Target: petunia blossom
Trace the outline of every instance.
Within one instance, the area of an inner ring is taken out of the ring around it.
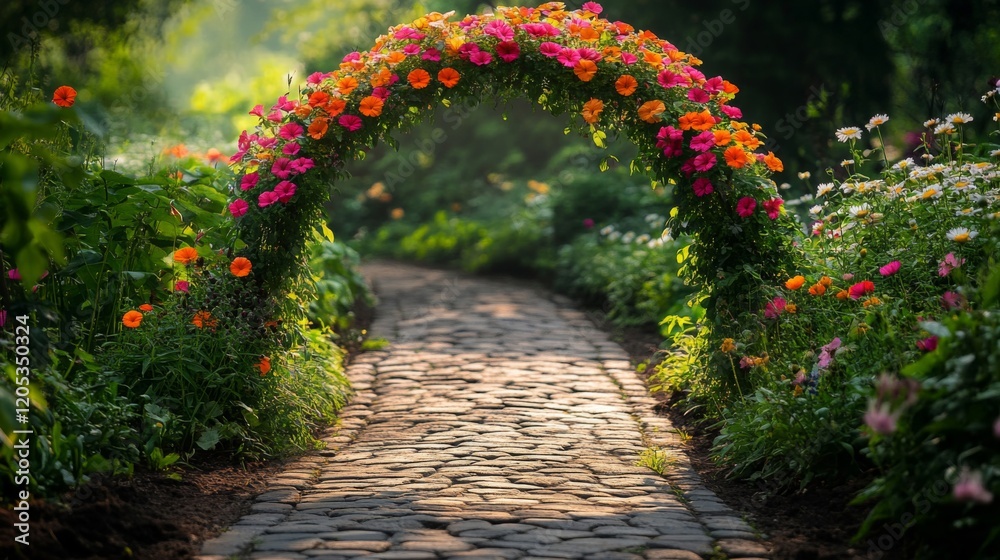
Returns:
[[[267,191],[260,194],[258,198],[258,206],[261,208],[265,208],[275,203],[279,200],[279,195],[272,191]]]
[[[715,145],[715,136],[713,132],[707,129],[691,139],[690,147],[697,152],[706,152],[712,149]]]
[[[784,201],[780,198],[775,198],[764,202],[763,207],[769,219],[776,220],[780,215],[781,209],[784,203]]]
[[[736,209],[738,215],[743,218],[747,218],[751,216],[756,208],[757,202],[753,197],[743,197],[738,201]]]
[[[702,177],[696,179],[693,183],[693,190],[696,196],[701,197],[714,193],[714,187],[709,179]]]
[[[298,158],[290,163],[290,167],[296,174],[301,174],[306,172],[314,167],[314,161],[309,158],[301,157],[303,158]]]
[[[496,52],[500,59],[508,63],[515,61],[520,57],[521,51],[520,46],[515,41],[507,41],[499,43],[496,47]]]
[[[717,156],[711,152],[705,152],[694,157],[692,161],[695,170],[701,173],[704,173],[712,169],[715,165],[717,161]]]
[[[292,173],[291,162],[290,158],[278,158],[273,162],[271,169],[272,174],[280,179],[288,179]]]
[[[897,428],[897,419],[898,413],[892,412],[889,403],[878,403],[874,400],[869,403],[869,407],[864,415],[864,422],[873,432],[883,435],[888,435],[894,433]]]
[[[478,66],[484,66],[489,64],[493,61],[493,57],[490,53],[483,51],[479,51],[471,55],[469,59],[472,63]]]
[[[546,57],[553,58],[557,57],[561,54],[562,50],[562,46],[556,43],[550,42],[543,42],[539,47],[539,52]]]
[[[190,289],[190,282],[182,280],[179,280],[174,283],[174,291],[185,293],[188,293]]]
[[[977,471],[971,471],[967,468],[963,468],[953,489],[953,495],[956,501],[965,502],[974,502],[982,504],[988,504],[992,503],[994,497],[992,493],[984,486],[981,473]]]
[[[296,193],[297,186],[293,183],[289,181],[281,181],[275,188],[273,192],[279,202],[286,205]]]
[[[945,310],[950,311],[965,308],[967,301],[963,295],[953,291],[946,291],[941,297],[941,305]]]
[[[575,49],[567,47],[561,49],[556,59],[565,66],[572,69],[581,59],[579,52]]]
[[[917,348],[922,351],[927,352],[932,352],[936,350],[938,346],[939,342],[939,337],[935,336],[931,336],[921,340],[916,343]]]
[[[338,124],[351,132],[361,129],[363,124],[361,118],[355,115],[342,115],[338,120]]]
[[[240,217],[246,214],[249,208],[249,206],[247,202],[241,199],[238,199],[229,204],[229,210],[231,214],[234,218]]]
[[[291,122],[284,125],[279,129],[279,136],[284,139],[291,141],[301,137],[304,133],[304,128],[298,123]]]
[[[782,312],[787,308],[787,300],[780,297],[775,297],[774,299],[766,304],[764,312],[766,319],[775,319],[779,317]]]

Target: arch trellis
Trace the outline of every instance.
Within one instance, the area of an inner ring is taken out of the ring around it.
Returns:
[[[743,123],[741,110],[731,104],[739,88],[720,77],[707,77],[697,69],[701,61],[648,31],[599,17],[603,7],[591,1],[571,12],[559,1],[535,7],[497,8],[495,14],[453,19],[453,14],[431,13],[408,24],[392,27],[369,51],[350,53],[335,72],[311,74],[296,98],[282,97],[269,109],[260,104],[250,112],[261,119],[255,131],[242,133],[233,163],[238,175],[230,208],[241,243],[240,252],[255,262],[254,272],[277,293],[297,272],[305,242],[322,219],[330,185],[343,175],[344,162],[357,159],[392,132],[418,123],[438,106],[470,100],[526,98],[552,114],[571,113],[576,124],[599,142],[609,133],[626,136],[639,148],[634,167],[655,179],[676,183],[672,229],[694,236],[685,271],[706,293],[705,307],[721,326],[741,312],[759,310],[759,287],[774,280],[794,263],[790,240],[794,224],[786,218],[770,173],[783,168],[775,154],[761,152],[764,137],[757,126]]]

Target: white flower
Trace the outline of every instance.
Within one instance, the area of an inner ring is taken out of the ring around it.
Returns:
[[[779,189],[783,190],[787,190],[791,189],[791,184],[787,183],[782,183],[779,187]]]
[[[639,236],[634,240],[638,244],[645,244],[649,242],[651,240],[651,236],[647,234],[644,234]]]
[[[604,236],[607,236],[614,232],[615,230],[614,226],[610,225],[608,225],[600,230],[600,234]]]
[[[991,152],[991,156],[996,157],[1000,157],[1000,149],[998,149]]]
[[[891,169],[899,170],[906,169],[916,164],[912,158],[907,158],[900,161],[893,165]]]
[[[619,232],[617,231],[613,231],[608,235],[608,239],[613,242],[618,241],[622,236],[623,235]]]
[[[947,238],[958,243],[965,243],[973,239],[978,236],[978,232],[974,230],[969,230],[968,228],[961,227],[957,228],[954,228],[948,231]]]
[[[843,167],[847,167],[854,164],[854,161],[849,159],[845,159],[839,164]]]
[[[815,205],[809,209],[809,214],[814,216],[818,216],[823,210],[823,206],[819,205]]]
[[[798,174],[798,178],[802,180],[808,179],[811,177],[811,173],[809,171],[805,171],[803,172],[799,172]]]
[[[943,193],[939,184],[935,184],[927,187],[923,190],[919,196],[920,199],[926,200],[934,198],[939,198]]]
[[[924,122],[924,127],[929,128],[931,128],[935,126],[939,123],[939,120],[935,118],[936,119],[930,119]]]
[[[870,131],[874,128],[886,123],[889,119],[888,115],[882,114],[877,114],[871,118],[869,122],[866,126],[866,129]]]
[[[920,156],[925,160],[929,161],[929,160],[933,159],[934,155],[930,154],[925,153]]]
[[[947,121],[954,124],[964,124],[974,121],[973,117],[967,113],[955,113],[947,117]]]
[[[955,126],[951,122],[947,122],[937,126],[934,130],[934,134],[951,134],[955,132]]]
[[[852,206],[849,208],[849,212],[853,217],[858,218],[862,218],[866,216],[870,213],[870,206],[866,203],[858,206]]]
[[[817,186],[817,192],[816,196],[821,197],[831,192],[834,188],[834,183],[823,183]]]
[[[630,244],[634,241],[636,237],[636,233],[629,231],[631,232],[626,233],[622,238],[622,242],[625,244]]]
[[[857,140],[861,138],[861,129],[857,127],[845,127],[837,130],[836,135],[838,141],[845,143],[852,139]]]
[[[956,211],[955,214],[958,217],[962,217],[975,215],[981,212],[981,209],[977,208],[973,208],[969,207]]]

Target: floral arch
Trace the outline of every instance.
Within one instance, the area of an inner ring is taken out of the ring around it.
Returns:
[[[701,61],[648,31],[638,31],[626,23],[601,18],[602,6],[591,1],[571,12],[560,1],[533,7],[497,8],[495,14],[452,20],[453,14],[431,13],[411,23],[391,28],[369,51],[347,54],[337,71],[311,74],[296,97],[282,96],[270,109],[258,104],[250,113],[261,119],[253,133],[244,132],[232,161],[238,175],[230,208],[240,241],[239,252],[254,261],[254,274],[276,294],[296,275],[307,239],[321,222],[330,186],[343,172],[344,162],[364,157],[366,150],[431,114],[435,107],[468,100],[526,98],[553,114],[570,113],[580,130],[591,133],[599,146],[608,133],[626,136],[639,148],[633,167],[660,181],[675,183],[673,231],[691,234],[695,242],[684,254],[686,275],[704,291],[706,308],[719,322],[760,308],[756,290],[790,266],[792,221],[786,218],[770,173],[783,170],[781,161],[771,153],[761,153],[764,137],[759,127],[742,121],[742,113],[732,102],[739,88],[720,77],[708,77],[697,69]]]

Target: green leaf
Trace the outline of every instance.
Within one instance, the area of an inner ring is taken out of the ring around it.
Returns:
[[[220,442],[220,435],[217,428],[213,427],[205,430],[197,440],[196,445],[203,450],[207,451],[212,449]]]

